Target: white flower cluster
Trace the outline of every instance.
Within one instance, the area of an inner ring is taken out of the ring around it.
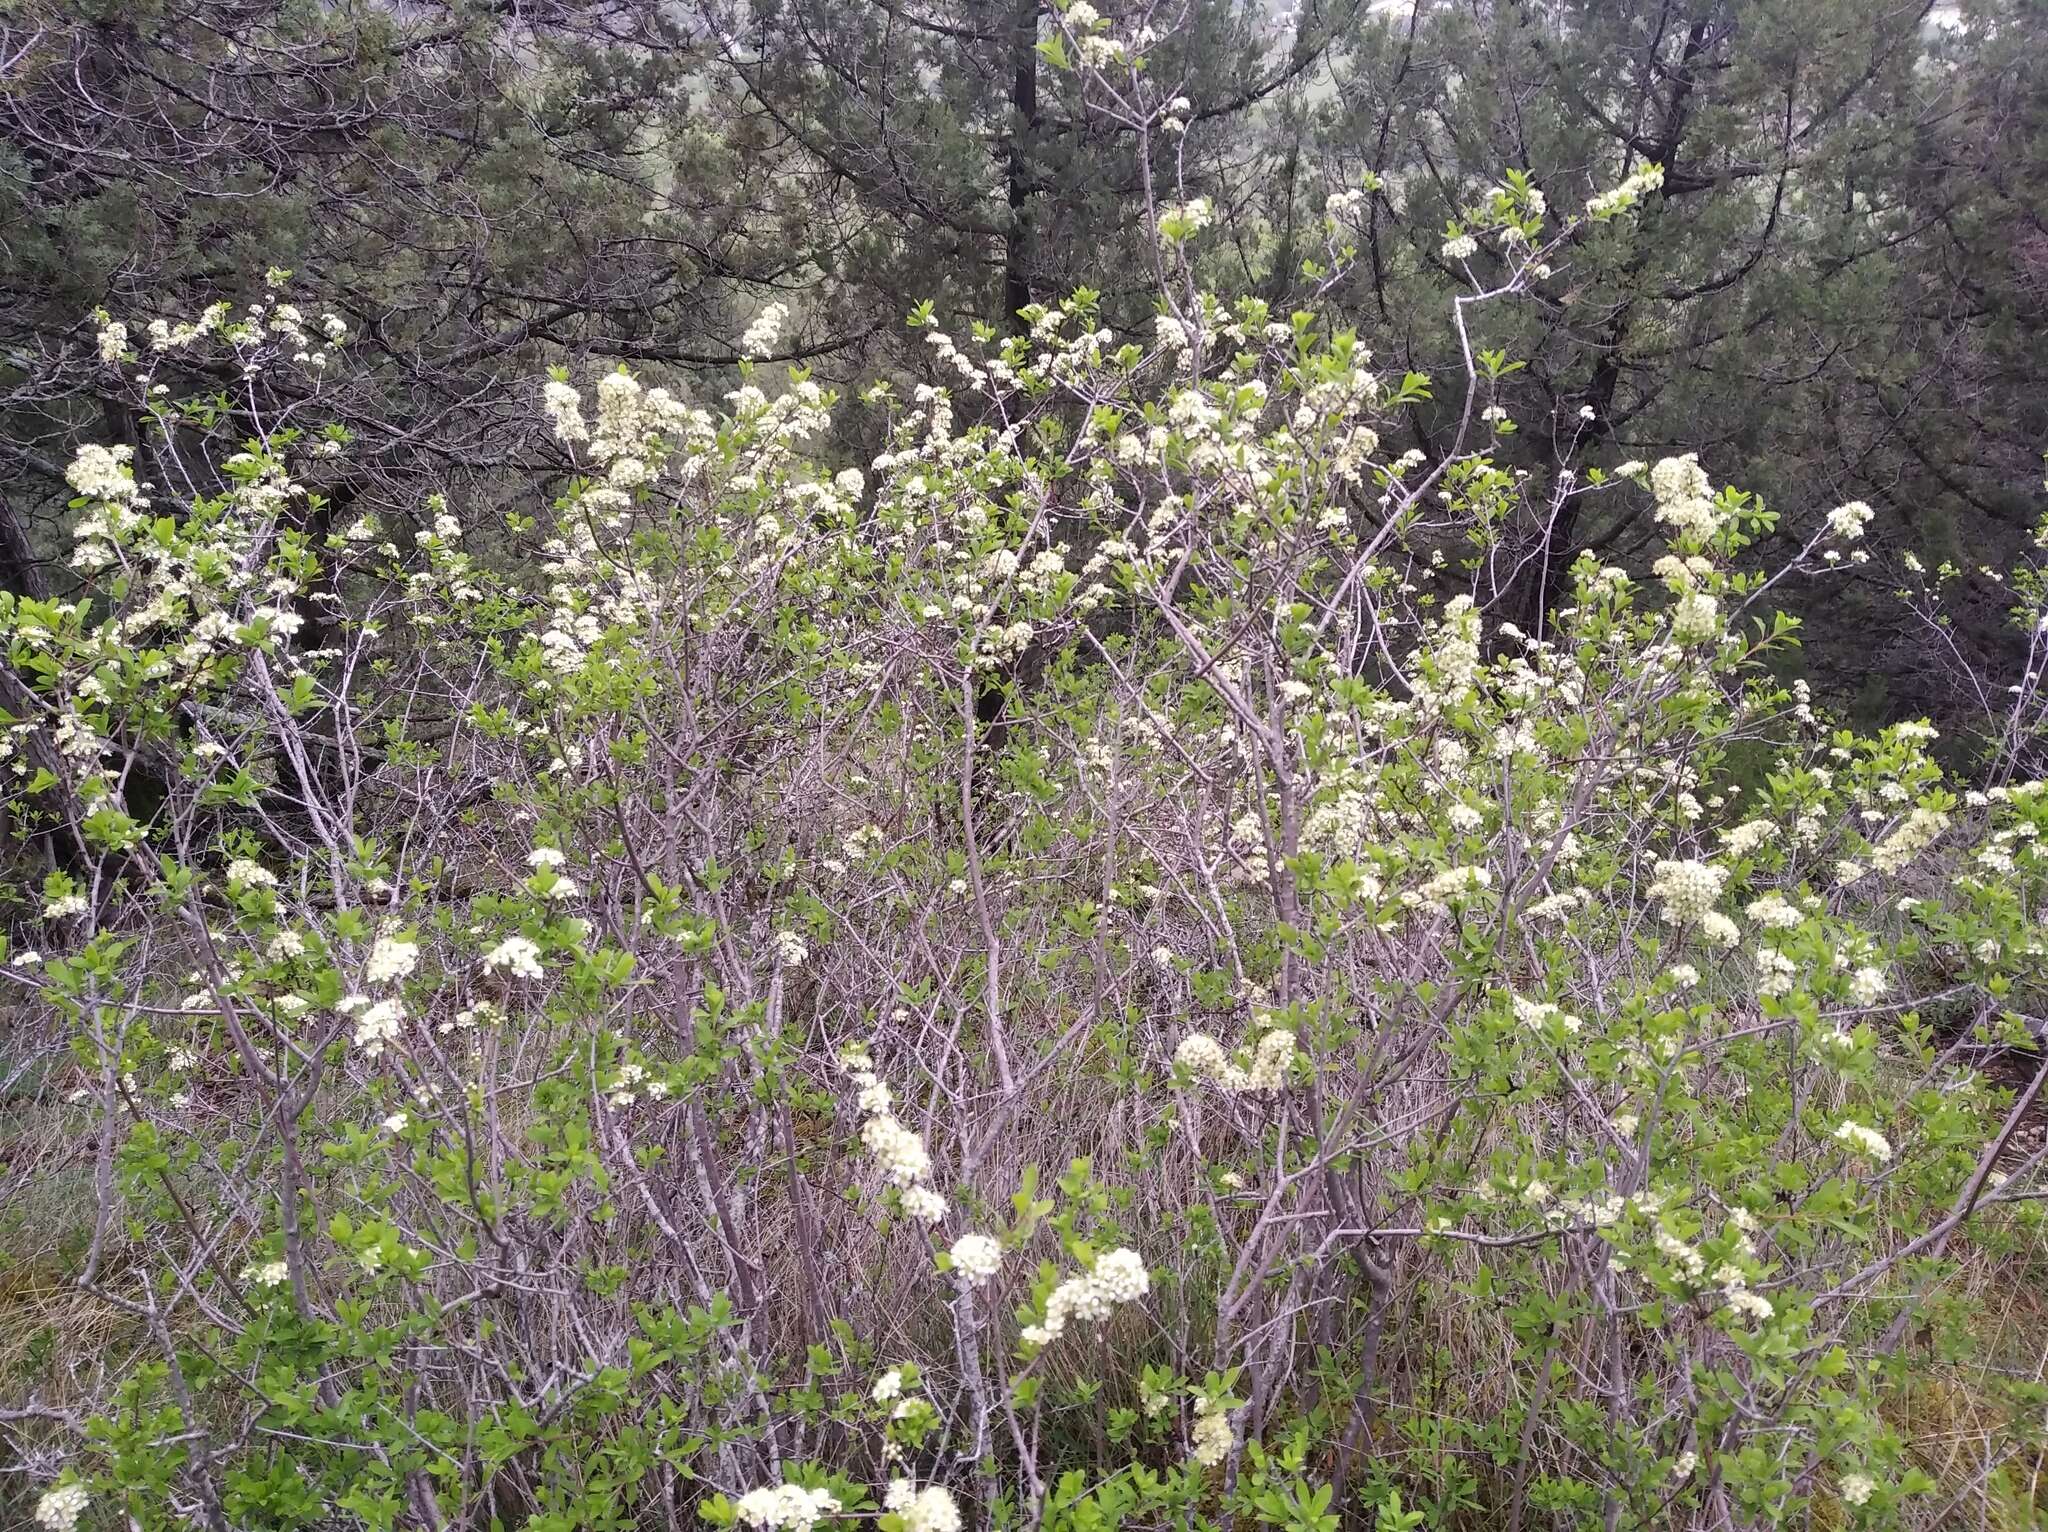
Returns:
[[[864,1144],[876,1158],[890,1184],[903,1190],[929,1178],[931,1162],[920,1135],[905,1126],[891,1114],[870,1116],[862,1126],[861,1137]]]
[[[1198,1077],[1207,1079],[1226,1092],[1282,1089],[1287,1085],[1296,1053],[1296,1036],[1291,1030],[1275,1029],[1264,1034],[1255,1046],[1250,1068],[1241,1067],[1231,1060],[1219,1042],[1205,1033],[1192,1033],[1176,1050],[1174,1062]]]
[[[1805,917],[1801,911],[1778,893],[1771,892],[1745,906],[1745,914],[1752,923],[1769,930],[1786,930],[1795,928],[1803,923]]]
[[[907,1479],[892,1479],[885,1492],[884,1508],[901,1516],[907,1532],[960,1532],[962,1517],[954,1498],[944,1486],[930,1485],[919,1491]]]
[[[1205,1396],[1198,1400],[1197,1413],[1192,1432],[1193,1457],[1196,1463],[1204,1467],[1215,1467],[1225,1460],[1234,1444],[1234,1435],[1227,1411],[1220,1402]]]
[[[396,1040],[405,1014],[402,1003],[395,998],[372,1003],[365,995],[351,995],[337,1004],[336,1010],[343,1014],[357,1013],[353,1040],[371,1058],[380,1057],[388,1044]]]
[[[756,318],[743,335],[740,348],[742,356],[752,358],[765,357],[776,345],[788,316],[787,306],[778,301],[769,303]]]
[[[1444,259],[1454,261],[1468,260],[1478,251],[1478,242],[1471,234],[1460,234],[1447,239],[1441,246],[1440,253]]]
[[[146,327],[153,350],[179,349],[188,346],[201,337],[220,331],[230,312],[230,305],[225,302],[217,302],[204,309],[196,321],[173,324],[162,318],[152,319]]]
[[[83,498],[122,503],[136,500],[140,489],[129,466],[133,449],[123,444],[111,447],[89,443],[81,446],[66,470],[66,479]]]
[[[418,962],[419,948],[416,944],[391,938],[381,938],[374,944],[366,964],[365,979],[372,984],[394,981],[410,975]]]
[[[1423,905],[1441,907],[1456,899],[1466,898],[1489,889],[1494,877],[1489,868],[1475,865],[1450,868],[1426,881],[1416,892]]]
[[[1046,1345],[1063,1333],[1071,1319],[1077,1318],[1098,1323],[1107,1318],[1115,1305],[1135,1301],[1149,1292],[1149,1275],[1140,1256],[1125,1246],[1098,1256],[1092,1271],[1066,1279],[1055,1288],[1047,1300],[1044,1323],[1025,1327],[1021,1338],[1029,1344]]]
[[[1580,1017],[1564,1012],[1556,1003],[1532,1001],[1520,996],[1512,996],[1512,1007],[1518,1021],[1532,1030],[1543,1031],[1554,1021],[1568,1034],[1578,1034],[1582,1029],[1583,1023]]]
[[[981,1233],[969,1233],[956,1240],[949,1251],[953,1270],[964,1286],[972,1288],[983,1285],[995,1276],[1001,1262],[1001,1246],[995,1238]]]
[[[1661,166],[1651,165],[1646,169],[1630,176],[1613,188],[1590,199],[1587,205],[1587,215],[1596,221],[1605,220],[1633,206],[1644,196],[1662,186],[1665,175]]]
[[[1894,1153],[1891,1145],[1881,1132],[1846,1118],[1836,1128],[1833,1137],[1855,1152],[1881,1163],[1889,1161]]]
[[[862,1048],[854,1047],[842,1054],[841,1064],[853,1078],[857,1091],[857,1104],[865,1116],[860,1133],[862,1143],[874,1157],[886,1181],[901,1192],[904,1213],[922,1223],[933,1226],[944,1218],[948,1202],[931,1184],[932,1162],[921,1136],[894,1116],[888,1086],[875,1071],[870,1057]],[[970,1257],[980,1253],[970,1246]]]
[[[1775,1313],[1774,1307],[1768,1299],[1743,1286],[1729,1289],[1725,1294],[1727,1310],[1757,1323],[1768,1321]]]
[[[1659,859],[1648,892],[1651,897],[1661,901],[1663,917],[1672,924],[1682,924],[1702,919],[1718,900],[1728,877],[1728,870],[1695,860],[1677,859]]]
[[[1663,458],[1650,469],[1650,488],[1657,503],[1656,520],[1672,527],[1680,535],[1705,540],[1719,528],[1720,515],[1710,483],[1695,454]]]
[[[586,488],[578,500],[586,509],[608,515],[630,506],[630,490],[647,479],[651,463],[667,459],[678,443],[688,447],[708,441],[716,432],[708,413],[690,406],[664,388],[644,389],[623,367],[601,377],[596,383],[597,417],[594,430],[584,417],[582,397],[574,385],[557,378],[544,385],[541,404],[552,421],[557,439],[566,445],[587,443],[590,458],[613,466],[604,483]],[[594,542],[571,546],[557,541],[548,547],[561,563],[550,566],[551,572],[588,574],[588,558],[597,550]],[[578,538],[588,532],[588,516],[576,522]]]
[[[839,1499],[829,1492],[785,1484],[751,1490],[741,1497],[735,1508],[739,1520],[752,1528],[789,1528],[796,1532],[805,1532],[819,1520],[842,1510]]]
[[[551,419],[557,439],[566,445],[588,440],[589,432],[583,417],[580,392],[571,384],[557,379],[545,383],[542,397],[543,407]]]
[[[1889,986],[1885,973],[1877,967],[1865,965],[1857,967],[1851,974],[1848,983],[1848,995],[1852,1004],[1861,1007],[1875,1006],[1887,991]]]
[[[1772,948],[1759,947],[1755,954],[1758,976],[1757,991],[1760,997],[1781,998],[1792,993],[1798,977],[1798,965],[1786,955]]]
[[[1702,1278],[1705,1272],[1704,1259],[1695,1248],[1665,1228],[1659,1223],[1653,1232],[1653,1242],[1658,1251],[1682,1271],[1686,1277],[1695,1280]]]
[[[1827,518],[1828,534],[1845,541],[1853,541],[1861,538],[1865,526],[1873,519],[1874,513],[1871,507],[1861,501],[1851,501],[1840,506],[1830,512]]]
[[[505,967],[513,977],[532,979],[543,978],[544,972],[540,959],[540,950],[536,943],[521,935],[513,935],[500,942],[484,955],[483,961],[487,972]]]
[[[1702,591],[1692,590],[1682,595],[1671,609],[1671,630],[1674,643],[1685,644],[1709,642],[1717,637],[1720,631],[1720,624],[1717,598]]]
[[[1748,1288],[1748,1276],[1743,1268],[1731,1261],[1723,1264],[1714,1274],[1714,1280],[1722,1286],[1725,1305],[1729,1311],[1754,1323],[1762,1323],[1774,1317],[1774,1305],[1766,1298]],[[1746,1255],[1754,1256],[1754,1243],[1749,1237],[1749,1227],[1755,1221],[1738,1209],[1730,1219],[1741,1232],[1738,1247]]]
[[[1871,864],[1879,873],[1892,874],[1901,870],[1945,832],[1949,823],[1947,813],[1917,806],[1871,853]]]
[[[256,1287],[274,1289],[285,1285],[289,1280],[289,1267],[282,1259],[245,1267],[240,1276],[244,1283]]]
[[[280,884],[278,878],[266,868],[251,860],[244,858],[238,858],[230,861],[226,870],[227,883],[230,889],[265,887],[274,888]]]
[[[36,1523],[48,1532],[73,1532],[89,1500],[88,1494],[84,1487],[76,1483],[60,1484],[46,1492],[39,1499],[33,1512]]]
[[[1767,819],[1754,819],[1721,832],[1721,841],[1727,854],[1738,858],[1747,856],[1775,838],[1777,833],[1777,826]]]
[[[607,1087],[609,1105],[616,1110],[624,1110],[636,1104],[643,1084],[651,1098],[661,1099],[667,1095],[666,1082],[658,1080],[649,1081],[647,1067],[637,1062],[629,1061],[621,1065],[616,1075]]]
[[[1482,618],[1470,596],[1459,595],[1446,604],[1438,629],[1425,651],[1426,671],[1410,680],[1419,710],[1430,716],[1465,701],[1476,683],[1482,663]]]
[[[1125,43],[1103,31],[1093,29],[1083,30],[1077,26],[1077,47],[1082,62],[1092,68],[1103,69],[1125,62],[1129,55]],[[1084,3],[1074,9],[1093,10]],[[1072,8],[1067,19],[1073,24]]]

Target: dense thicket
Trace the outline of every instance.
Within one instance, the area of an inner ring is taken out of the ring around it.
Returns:
[[[0,4],[0,1260],[0,1523],[224,1532],[741,1527],[783,1532],[1746,1531],[2039,1526],[2047,1477],[2048,529],[2040,452],[2039,26],[2024,5],[1127,4],[841,0],[706,4]]]

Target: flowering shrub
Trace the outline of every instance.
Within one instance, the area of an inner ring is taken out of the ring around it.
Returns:
[[[717,413],[624,372],[548,381],[541,405],[583,468],[543,516],[429,505],[417,530],[312,516],[347,440],[162,385],[184,354],[318,383],[346,354],[275,295],[244,318],[104,329],[103,349],[159,428],[146,447],[79,454],[75,600],[0,599],[10,791],[47,858],[16,894],[7,982],[67,1049],[65,1129],[92,1154],[94,1201],[75,1275],[114,1335],[109,1360],[6,1422],[53,1479],[36,1513],[52,1529],[106,1512],[144,1526],[881,1525],[889,1532],[987,1525],[1568,1526],[1936,1525],[2038,1443],[2038,1394],[1967,1347],[1968,1294],[2037,1241],[2040,1150],[2017,1147],[2041,1075],[2015,1095],[1981,1066],[2038,1042],[2047,789],[2003,757],[1959,795],[1911,722],[1862,738],[1833,728],[1777,673],[1796,635],[1762,598],[1862,529],[1850,506],[1776,570],[1753,563],[1772,514],[1689,458],[1618,467],[1559,494],[1652,496],[1669,543],[1645,579],[1583,557],[1538,636],[1485,609],[1503,528],[1546,509],[1477,447],[1433,464],[1383,445],[1431,385],[1381,371],[1355,335],[1195,285],[1192,202],[1162,242],[1165,299],[1149,346],[1099,328],[1091,294],[1027,312],[1028,334],[925,335],[945,385],[871,391],[886,443],[863,470],[807,456],[839,402],[803,376],[743,375]],[[1548,208],[1510,186],[1449,236],[1559,259]],[[1965,1390],[1981,1450],[1960,1470],[1925,1439],[1922,1411]],[[1102,58],[1123,56],[1079,4],[1065,24]],[[1650,184],[1639,177],[1590,211],[1611,219]]]

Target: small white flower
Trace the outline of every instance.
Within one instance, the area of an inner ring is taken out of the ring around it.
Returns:
[[[1839,1486],[1841,1498],[1846,1505],[1860,1506],[1868,1502],[1875,1490],[1874,1481],[1868,1476],[1861,1473],[1849,1473],[1841,1478]]]

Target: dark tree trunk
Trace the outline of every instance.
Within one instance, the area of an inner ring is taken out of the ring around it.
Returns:
[[[1024,333],[1028,327],[1017,315],[1032,302],[1029,275],[1029,207],[1032,173],[1032,142],[1038,123],[1038,68],[1037,37],[1040,0],[1018,0],[1011,38],[1012,89],[1011,94],[1012,121],[1007,157],[1007,198],[1009,213],[1004,256],[1004,320],[1013,333]]]
[[[7,499],[4,490],[0,490],[0,590],[33,599],[46,599],[49,593],[41,563],[27,537],[26,530]]]
[[[1521,626],[1538,637],[1545,635],[1549,609],[1565,585],[1568,572],[1581,550],[1578,523],[1582,497],[1574,496],[1561,507],[1520,614]],[[1700,18],[1689,28],[1679,63],[1670,71],[1671,93],[1663,112],[1655,152],[1647,157],[1664,166],[1668,182],[1657,198],[1659,206],[1668,206],[1672,195],[1670,184],[1684,136],[1696,83],[1695,66],[1710,37],[1708,19]],[[1599,357],[1589,380],[1584,402],[1593,410],[1592,428],[1580,438],[1580,449],[1603,439],[1612,440],[1616,399],[1622,372],[1622,358],[1635,318],[1635,301],[1625,295],[1605,327]],[[1627,280],[1633,285],[1645,269],[1649,245],[1646,240],[1628,265]]]

